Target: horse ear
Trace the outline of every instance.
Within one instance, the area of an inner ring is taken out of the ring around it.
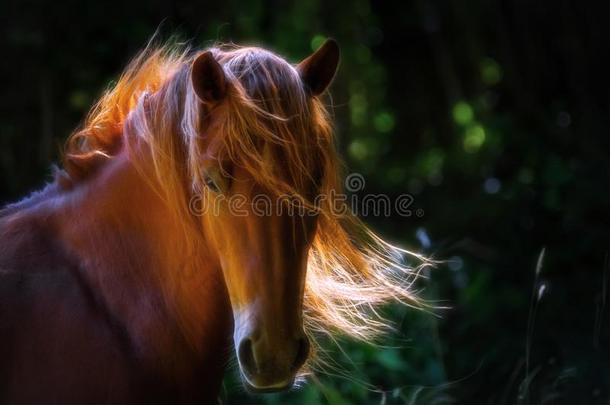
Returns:
[[[216,60],[211,51],[205,51],[196,58],[192,64],[191,73],[191,80],[193,88],[199,99],[204,103],[216,103],[220,101],[225,97],[227,90],[227,86],[225,74],[223,68]]]
[[[298,64],[297,68],[302,80],[313,96],[317,96],[323,93],[331,83],[336,73],[340,57],[340,51],[337,42],[333,39],[327,39],[321,47],[311,55]]]

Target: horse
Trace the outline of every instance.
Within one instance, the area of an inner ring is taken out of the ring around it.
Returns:
[[[65,144],[60,168],[56,166],[52,180],[41,190],[0,210],[0,403],[215,403],[227,363],[234,352],[244,386],[253,393],[288,390],[295,382],[313,371],[320,352],[316,339],[341,333],[368,342],[392,326],[377,310],[381,305],[396,300],[415,307],[421,303],[411,286],[426,258],[387,243],[348,210],[337,210],[336,202],[318,197],[341,191],[341,172],[331,115],[324,100],[341,58],[338,44],[331,39],[297,65],[263,48],[220,45],[205,49],[151,41],[129,64],[115,84],[107,89]],[[283,195],[307,208],[307,215],[271,209],[262,216],[255,200],[271,202],[270,208],[294,206]],[[407,266],[406,257],[421,264]]]

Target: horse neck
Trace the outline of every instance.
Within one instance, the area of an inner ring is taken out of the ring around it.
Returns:
[[[71,191],[63,211],[62,233],[69,250],[77,256],[84,277],[110,314],[126,329],[134,349],[141,358],[172,368],[188,368],[189,362],[200,361],[202,356],[217,355],[231,329],[231,318],[227,295],[220,270],[206,248],[204,239],[193,224],[182,224],[152,186],[141,174],[148,166],[146,154],[139,154],[138,171],[133,163],[134,155],[124,150],[104,165],[94,177]],[[184,246],[196,247],[186,252]],[[181,370],[170,370],[174,375]]]

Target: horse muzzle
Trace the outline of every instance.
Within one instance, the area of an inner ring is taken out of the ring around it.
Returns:
[[[256,334],[241,338],[237,346],[237,355],[241,371],[246,387],[249,391],[258,393],[283,391],[289,389],[293,386],[296,374],[308,358],[310,347],[308,339],[303,335],[293,339],[283,339],[278,343],[259,337],[255,338]]]

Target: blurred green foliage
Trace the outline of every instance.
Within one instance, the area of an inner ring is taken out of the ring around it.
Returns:
[[[433,315],[398,306],[386,310],[396,322],[397,330],[377,347],[340,339],[340,347],[330,342],[324,346],[337,368],[314,378],[293,393],[253,397],[243,392],[233,370],[228,372],[222,396],[224,403],[310,404],[391,403],[426,404],[607,403],[610,396],[609,327],[605,308],[608,274],[610,183],[608,120],[609,66],[603,61],[609,36],[603,10],[597,6],[569,1],[524,2],[444,1],[439,0],[322,2],[318,0],[223,2],[169,1],[96,2],[4,1],[1,6],[3,96],[0,100],[0,201],[12,200],[41,184],[65,137],[77,125],[93,101],[158,28],[164,36],[175,31],[203,46],[219,41],[262,44],[297,62],[331,35],[342,46],[342,64],[331,94],[340,146],[350,171],[366,175],[368,193],[411,194],[420,215],[365,218],[391,239],[447,262],[429,273],[422,295],[448,308]],[[547,251],[538,280],[534,274],[537,256],[544,246]],[[526,359],[526,343],[532,349]]]

